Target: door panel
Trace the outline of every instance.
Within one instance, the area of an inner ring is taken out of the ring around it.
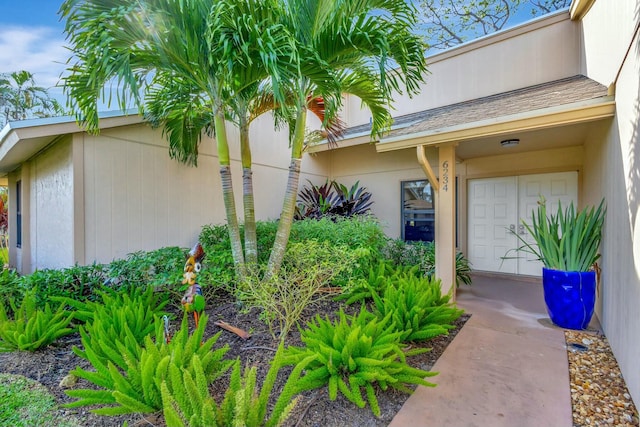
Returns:
[[[509,231],[513,229],[529,241],[531,240],[521,223],[520,218],[524,218],[527,223],[531,224],[531,212],[537,208],[537,203],[541,194],[546,198],[549,211],[556,212],[559,200],[565,207],[572,201],[577,204],[577,172],[561,172],[563,173],[542,174],[469,180],[468,197],[468,257],[474,270],[540,276],[542,264],[529,254],[523,253],[508,252],[519,245],[517,238]],[[519,258],[502,260],[505,255]]]
[[[468,214],[469,228],[468,236],[469,258],[474,269],[486,271],[498,271],[508,273],[517,273],[517,262],[513,260],[502,260],[501,258],[509,248],[514,247],[516,243],[516,238],[508,232],[509,224],[514,224],[517,218],[516,205],[514,201],[516,200],[517,182],[515,177],[469,180],[469,210]]]

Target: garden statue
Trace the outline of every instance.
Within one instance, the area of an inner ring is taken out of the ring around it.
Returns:
[[[196,276],[201,270],[201,263],[205,255],[201,244],[197,243],[188,254],[188,257],[184,267],[183,279],[182,284],[188,284],[187,290],[182,298],[181,302],[186,312],[193,312],[196,329],[198,326],[200,316],[204,309],[205,305],[205,300],[200,286],[196,281]]]

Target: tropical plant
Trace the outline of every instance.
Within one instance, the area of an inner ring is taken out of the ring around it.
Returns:
[[[224,200],[234,264],[240,278],[246,270],[233,194],[225,119],[231,119],[241,129],[241,149],[245,194],[249,194],[251,156],[247,130],[250,119],[272,109],[281,123],[290,123],[292,160],[283,213],[268,266],[268,275],[277,272],[283,259],[293,217],[308,110],[317,113],[330,137],[334,133],[336,112],[344,92],[356,94],[371,111],[373,119],[372,136],[381,133],[390,123],[388,105],[392,95],[404,89],[411,94],[416,92],[426,70],[420,38],[412,34],[415,12],[411,5],[401,0],[339,3],[334,2],[222,0],[213,3],[202,0],[166,0],[161,2],[122,0],[115,2],[66,0],[61,9],[75,62],[64,80],[71,106],[90,131],[98,131],[97,100],[104,86],[115,80],[119,82],[117,94],[121,108],[131,101],[144,108],[152,124],[162,126],[169,141],[171,156],[187,163],[196,163],[202,130],[215,130]],[[252,199],[245,198],[246,239],[252,239]],[[256,245],[249,241],[245,246],[248,262],[254,262]]]
[[[434,277],[435,273],[435,242],[424,242],[420,241],[412,242],[407,242],[398,239],[394,240],[390,240],[387,245],[383,250],[383,256],[395,264],[405,266],[413,266],[418,265],[422,274],[428,277]],[[456,286],[458,287],[462,284],[471,285],[472,283],[470,263],[461,251],[456,251]]]
[[[10,121],[22,120],[33,117],[47,117],[64,114],[64,110],[57,101],[49,96],[46,89],[35,85],[34,75],[28,71],[22,70],[0,75],[0,128]]]
[[[291,157],[288,180],[277,234],[268,264],[268,274],[272,274],[280,267],[288,240],[295,211],[302,155],[305,145],[306,120],[311,101],[322,99],[325,117],[324,123],[331,123],[336,114],[345,93],[358,96],[371,113],[372,119],[371,135],[375,138],[390,127],[391,117],[388,106],[394,95],[403,91],[410,95],[417,93],[426,72],[423,43],[414,32],[417,13],[412,3],[403,0],[381,1],[336,2],[296,0],[284,2],[284,13],[281,20],[295,40],[299,61],[298,74],[286,83],[293,96],[289,103],[292,112],[290,128]]]
[[[410,384],[418,384],[431,387],[435,385],[424,379],[438,374],[411,367],[405,362],[407,357],[400,344],[400,332],[394,332],[394,325],[390,323],[390,314],[381,320],[369,312],[363,307],[357,316],[347,316],[342,309],[335,323],[328,318],[322,319],[319,315],[308,324],[308,328],[301,331],[301,338],[307,347],[287,347],[287,363],[295,364],[314,356],[306,367],[307,376],[310,376],[318,387],[328,385],[329,399],[336,400],[338,391],[349,400],[361,408],[368,402],[374,414],[381,416],[374,384],[385,390],[391,387],[411,394]],[[407,354],[415,354],[429,350],[419,349]],[[366,402],[362,394],[364,388]]]
[[[348,248],[343,246],[332,246],[328,242],[309,241],[290,244],[282,267],[278,274],[265,280],[248,275],[244,281],[238,285],[237,292],[238,298],[248,309],[255,307],[261,311],[261,316],[267,324],[270,332],[275,339],[277,331],[280,339],[284,340],[300,318],[303,312],[312,302],[317,301],[328,294],[317,294],[320,289],[331,285],[333,279],[345,271],[350,271],[356,260],[356,254]]]
[[[359,187],[359,181],[349,188],[335,181],[327,181],[321,185],[314,185],[310,180],[308,186],[303,187],[298,196],[300,201],[296,208],[296,213],[294,218],[298,220],[306,218],[317,219],[326,216],[330,217],[335,216],[350,217],[356,215],[364,215],[368,213],[372,204],[371,195],[364,187]]]
[[[74,402],[64,405],[70,408],[91,405],[99,405],[104,406],[91,411],[100,415],[117,415],[129,413],[149,413],[161,410],[163,406],[161,387],[173,369],[186,370],[195,378],[193,359],[197,354],[207,382],[210,383],[225,373],[234,362],[222,359],[228,350],[228,346],[213,350],[220,333],[203,342],[203,337],[208,317],[203,315],[196,330],[190,336],[187,316],[183,317],[181,327],[169,341],[163,337],[164,324],[158,319],[156,323],[156,342],[149,335],[145,336],[143,348],[134,340],[116,341],[116,348],[123,356],[127,368],[121,369],[110,360],[104,363],[103,358],[98,356],[95,350],[95,341],[90,341],[83,337],[82,342],[87,358],[96,371],[90,371],[77,367],[71,373],[96,385],[101,389],[76,389],[65,392],[71,397],[78,398]]]
[[[461,316],[464,311],[458,308],[450,302],[450,295],[441,293],[441,280],[433,278],[417,277],[412,273],[401,275],[387,285],[383,294],[373,293],[375,308],[374,314],[379,318],[391,317],[391,322],[394,326],[394,330],[400,332],[400,342],[424,341],[443,334],[454,328],[453,322]]]
[[[398,276],[405,273],[406,268],[401,266],[395,266],[388,261],[381,260],[376,266],[371,266],[367,277],[352,282],[351,286],[346,287],[343,293],[336,298],[347,301],[344,302],[349,305],[358,302],[363,302],[373,299],[374,294],[383,294],[390,282],[396,280]],[[414,267],[411,271],[415,272],[418,269]]]
[[[576,211],[572,202],[565,210],[559,201],[556,214],[551,213],[547,214],[546,199],[541,196],[536,210],[532,211],[532,223],[528,224],[525,220],[521,222],[536,243],[531,243],[522,235],[514,233],[521,245],[514,251],[523,251],[534,255],[546,268],[567,271],[589,271],[600,257],[599,250],[606,211],[603,198],[597,208],[591,207]]]
[[[36,298],[33,292],[27,292],[18,308],[13,300],[9,301],[14,314],[13,320],[8,318],[3,302],[0,302],[0,352],[4,352],[17,350],[24,351],[33,351],[53,343],[59,338],[72,333],[74,329],[69,326],[74,314],[65,310],[64,304],[60,304],[54,312],[48,303],[40,310],[36,308]]]
[[[130,294],[119,292],[102,292],[102,302],[79,302],[68,299],[63,299],[64,303],[76,309],[75,318],[86,323],[78,328],[85,351],[74,346],[73,350],[76,355],[89,361],[88,352],[93,352],[92,358],[100,358],[102,363],[106,365],[107,361],[111,361],[119,368],[124,370],[128,368],[125,359],[130,354],[125,350],[137,351],[142,350],[141,346],[147,336],[154,337],[156,319],[165,314],[162,310],[168,301],[161,301],[160,295],[154,293],[153,288],[149,287],[144,292],[133,288]],[[140,354],[136,352],[135,357],[139,358]],[[124,345],[123,349],[118,347]]]

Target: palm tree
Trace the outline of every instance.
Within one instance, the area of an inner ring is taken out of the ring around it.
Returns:
[[[280,7],[277,1],[146,0],[66,0],[61,7],[61,15],[67,19],[66,29],[74,56],[69,76],[64,79],[72,108],[78,112],[78,120],[93,132],[98,131],[97,101],[105,86],[115,79],[119,84],[114,95],[122,109],[131,101],[145,111],[152,124],[161,126],[169,141],[171,156],[185,163],[196,165],[202,130],[207,129],[215,133],[224,201],[235,266],[239,276],[243,276],[245,264],[232,186],[228,140],[225,127],[227,119],[235,120],[242,129],[244,116],[238,113],[246,108],[246,102],[239,95],[251,87],[269,82],[274,101],[283,101],[278,81],[288,78],[289,63],[296,64],[295,51],[281,25],[277,23]],[[250,170],[250,152],[248,141],[242,143],[243,168]]]
[[[292,224],[298,188],[306,125],[307,110],[319,99],[323,102],[326,115],[324,123],[332,121],[339,108],[343,93],[357,95],[372,113],[372,137],[378,136],[388,129],[391,122],[390,104],[394,95],[404,90],[410,94],[416,94],[426,72],[423,42],[414,32],[417,12],[411,4],[402,0],[371,0],[349,1],[315,0],[287,0],[284,6],[286,13],[283,17],[283,23],[295,38],[301,61],[298,75],[289,82],[290,86],[288,93],[295,94],[291,101],[295,116],[292,126],[293,131],[290,139],[291,157],[287,187],[275,243],[269,260],[268,274],[274,274],[281,265]]]
[[[63,110],[57,101],[49,96],[46,89],[35,85],[33,73],[24,70],[13,72],[8,74],[0,75],[0,127],[10,121],[22,120],[33,117],[47,117],[58,114],[63,114]]]

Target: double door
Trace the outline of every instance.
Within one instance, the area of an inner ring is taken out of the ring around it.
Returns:
[[[468,180],[468,257],[474,270],[536,276],[541,276],[542,264],[532,256],[524,252],[515,253],[512,249],[522,245],[511,231],[515,232],[531,243],[533,240],[522,224],[521,218],[531,225],[531,212],[536,210],[540,195],[544,196],[547,201],[547,211],[556,213],[559,203],[565,206],[572,202],[577,206],[578,184],[578,175],[575,171],[567,172]]]

